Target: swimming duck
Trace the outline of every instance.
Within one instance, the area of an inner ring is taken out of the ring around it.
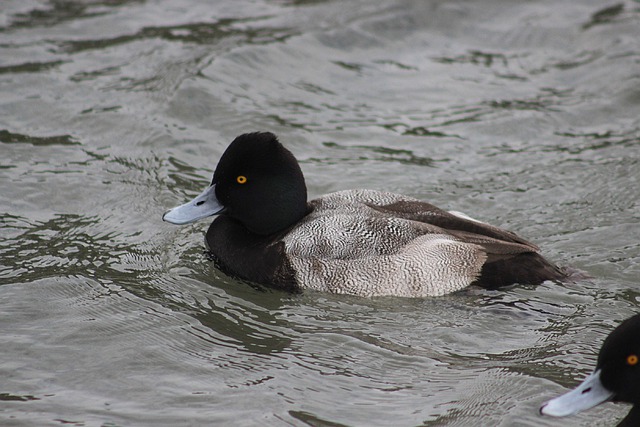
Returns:
[[[593,407],[608,400],[631,403],[634,405],[628,415],[619,423],[617,427],[640,427],[640,315],[636,315],[622,322],[605,340],[600,350],[594,372],[573,390],[546,403],[540,408],[541,414],[559,417],[571,415]]]
[[[306,184],[297,160],[271,132],[242,134],[232,142],[220,158],[210,186],[190,202],[172,209],[163,215],[163,220],[176,224],[184,224],[218,214],[206,233],[206,244],[221,270],[238,278],[291,291],[308,289],[364,296],[385,296],[421,297],[443,295],[474,285],[492,288],[518,283],[538,284],[546,280],[566,279],[566,273],[543,258],[536,246],[513,233],[473,219],[461,213],[446,211],[414,198],[382,191],[366,190],[349,190],[332,193],[307,202]]]

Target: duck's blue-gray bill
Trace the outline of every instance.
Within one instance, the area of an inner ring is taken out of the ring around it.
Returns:
[[[600,370],[597,370],[590,375],[579,385],[571,391],[547,402],[540,408],[540,412],[544,415],[548,415],[558,417],[568,416],[593,407],[612,398],[614,393],[606,389],[602,384],[600,380]]]
[[[220,213],[225,207],[217,200],[215,193],[215,185],[211,185],[195,198],[191,201],[187,203],[174,208],[166,212],[163,216],[163,220],[178,225],[190,223]]]

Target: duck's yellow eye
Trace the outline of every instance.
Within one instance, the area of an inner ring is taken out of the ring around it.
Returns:
[[[632,354],[627,357],[626,361],[628,365],[632,366],[636,365],[639,361],[638,355]]]
[[[239,184],[245,184],[247,182],[247,178],[245,176],[241,175],[237,177],[236,180]]]

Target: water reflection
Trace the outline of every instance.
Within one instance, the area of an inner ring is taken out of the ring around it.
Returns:
[[[35,73],[44,72],[58,67],[61,65],[66,63],[66,61],[58,60],[43,62],[27,62],[10,65],[0,66],[0,74],[31,73]]]
[[[598,25],[603,25],[615,23],[615,21],[620,19],[623,17],[625,10],[625,4],[620,3],[610,6],[608,6],[592,14],[589,22],[583,24],[582,29],[587,30]]]
[[[7,130],[0,130],[0,143],[11,144],[21,144],[19,143],[29,144],[36,146],[63,145],[80,145],[82,144],[70,135],[61,135],[44,137],[40,137],[10,132]]]
[[[158,39],[175,42],[210,45],[226,38],[234,38],[236,43],[257,45],[284,41],[293,35],[292,30],[287,28],[273,28],[269,27],[261,28],[253,28],[247,25],[256,22],[260,22],[263,18],[259,18],[237,20],[233,19],[224,19],[211,23],[206,22],[162,27],[144,27],[134,34],[125,35],[109,38],[89,40],[71,40],[58,42],[62,53],[75,54],[89,50],[98,50],[149,39]],[[238,28],[239,24],[243,24],[242,28]]]
[[[305,425],[321,427],[347,427],[347,425],[336,422],[331,421],[325,418],[319,417],[311,413],[303,411],[292,411],[294,410],[288,412],[293,419],[301,421]]]
[[[28,274],[31,280],[66,274],[81,275],[88,271],[95,273],[97,269],[111,264],[122,251],[117,252],[105,250],[104,243],[113,242],[114,233],[110,233],[100,236],[87,232],[94,226],[100,222],[100,218],[96,217],[87,218],[80,215],[57,215],[55,218],[27,229],[10,241],[5,241],[0,253],[5,261],[0,274],[13,274],[20,272]]]
[[[341,162],[366,161],[371,160],[385,162],[397,162],[403,164],[409,164],[421,166],[433,166],[434,160],[430,158],[422,157],[415,154],[410,150],[406,150],[391,148],[380,146],[355,145],[349,146],[343,145],[333,142],[324,142],[324,146],[331,149],[345,152],[349,155],[346,157],[336,157],[332,156],[330,162]],[[328,162],[328,160],[310,159],[312,161]]]
[[[87,18],[98,17],[110,13],[110,8],[117,8],[136,3],[144,3],[144,0],[98,0],[90,2],[76,1],[47,1],[49,8],[34,8],[27,12],[20,12],[13,15],[10,19],[10,24],[2,30],[8,30],[25,28],[48,27],[52,27],[68,21]]]

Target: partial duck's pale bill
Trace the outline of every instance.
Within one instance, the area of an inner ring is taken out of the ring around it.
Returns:
[[[540,409],[541,414],[559,417],[568,416],[593,407],[612,398],[614,393],[604,387],[600,380],[600,370],[597,370],[590,375],[579,385],[571,391],[565,394],[546,402]]]
[[[217,200],[215,193],[215,185],[211,185],[195,198],[191,201],[187,203],[174,208],[166,212],[163,216],[163,220],[178,225],[190,223],[220,213],[225,207]]]

